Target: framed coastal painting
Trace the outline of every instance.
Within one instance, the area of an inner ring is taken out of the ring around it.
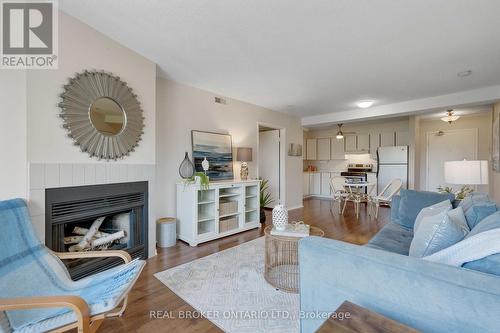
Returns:
[[[231,135],[217,133],[192,130],[192,144],[194,165],[197,172],[204,172],[201,163],[206,158],[209,163],[209,167],[207,174],[210,180],[233,180],[233,167],[232,144],[232,140]]]

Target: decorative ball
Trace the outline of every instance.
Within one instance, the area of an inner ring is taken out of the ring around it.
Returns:
[[[286,226],[288,223],[288,212],[285,206],[283,205],[277,205],[273,208],[272,215],[273,224],[276,229],[277,230],[281,231],[285,230]]]

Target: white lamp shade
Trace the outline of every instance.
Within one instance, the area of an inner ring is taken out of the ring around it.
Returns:
[[[444,167],[445,179],[446,183],[451,184],[476,185],[488,184],[488,161],[484,160],[463,160],[461,161],[448,161],[444,163]]]

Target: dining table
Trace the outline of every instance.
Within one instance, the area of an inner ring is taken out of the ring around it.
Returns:
[[[346,189],[347,195],[344,199],[344,206],[342,210],[342,214],[343,216],[346,206],[348,200],[354,203],[355,211],[357,220],[359,217],[359,207],[360,203],[364,202],[368,202],[370,197],[370,193],[375,189],[377,184],[374,182],[349,182],[347,181],[338,185],[342,185]]]

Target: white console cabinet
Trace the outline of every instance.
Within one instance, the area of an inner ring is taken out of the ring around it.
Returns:
[[[201,190],[199,185],[194,184],[188,185],[181,183],[177,184],[177,204],[178,238],[188,243],[192,246],[196,246],[201,243],[247,230],[261,227],[260,220],[260,210],[259,193],[260,181],[256,180],[246,181],[223,181],[210,183],[209,190]]]

